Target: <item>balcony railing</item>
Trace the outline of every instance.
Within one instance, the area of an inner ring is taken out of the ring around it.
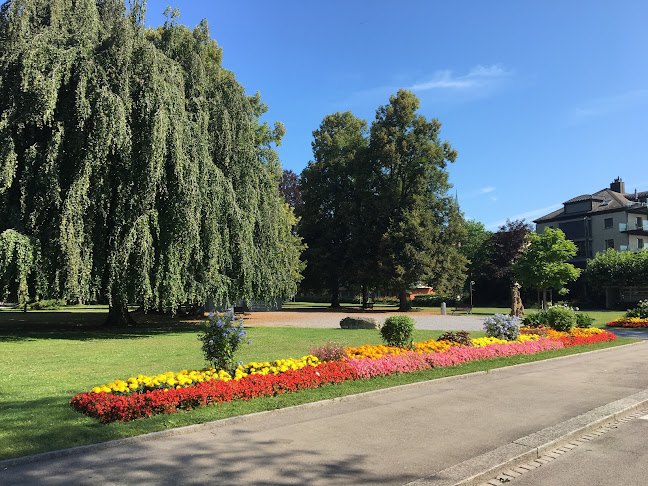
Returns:
[[[647,246],[641,247],[639,247],[631,245],[620,245],[619,247],[619,251],[622,252],[628,252],[628,251],[632,252],[643,251],[647,251],[648,247]]]
[[[639,231],[643,231],[648,232],[648,221],[642,221],[642,225],[638,225],[632,222],[626,223],[619,223],[619,231],[622,232]]]

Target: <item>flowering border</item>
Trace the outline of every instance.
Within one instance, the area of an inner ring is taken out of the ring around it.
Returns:
[[[158,414],[172,413],[204,406],[229,402],[233,400],[248,400],[262,396],[274,396],[351,380],[426,370],[438,367],[456,366],[465,362],[541,352],[549,350],[616,340],[616,336],[608,331],[596,329],[565,333],[548,332],[548,336],[534,336],[514,342],[496,342],[480,346],[450,346],[441,351],[422,352],[420,348],[411,351],[407,350],[392,354],[383,354],[377,357],[355,355],[345,360],[311,364],[297,369],[289,369],[280,373],[250,374],[234,380],[212,379],[184,387],[161,389],[127,395],[103,391],[93,391],[79,394],[72,398],[70,405],[77,410],[97,419],[103,423],[130,421]],[[367,347],[369,354],[374,353]]]
[[[630,328],[648,328],[648,319],[634,318],[629,318],[625,317],[618,320],[612,321],[607,323],[605,327]]]
[[[71,406],[81,412],[98,419],[103,423],[130,421],[158,414],[172,413],[181,410],[187,410],[212,404],[220,404],[237,399],[246,400],[263,396],[273,396],[321,386],[325,384],[338,383],[356,378],[355,372],[344,362],[328,362],[313,366],[309,366],[296,370],[288,370],[279,374],[257,375],[249,375],[237,380],[212,380],[198,383],[189,387],[163,390],[159,389],[144,393],[135,393],[131,395],[121,395],[105,392],[88,392],[79,394],[72,398]]]

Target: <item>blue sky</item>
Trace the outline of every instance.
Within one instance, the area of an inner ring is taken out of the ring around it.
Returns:
[[[465,217],[483,222],[490,229],[497,229],[507,218],[532,220],[559,207],[565,200],[605,188],[616,176],[625,180],[627,192],[648,190],[648,33],[648,4],[645,0],[609,2],[596,0],[531,2],[509,1],[337,1],[195,1],[169,4],[180,8],[180,23],[193,27],[204,17],[208,20],[212,37],[224,48],[223,66],[232,70],[250,95],[258,91],[269,106],[267,121],[281,120],[288,130],[279,151],[283,167],[299,173],[312,158],[312,133],[327,114],[347,110],[371,123],[378,107],[400,88],[411,89],[421,100],[420,114],[442,122],[441,138],[449,141],[460,155],[448,170]],[[156,26],[164,22],[163,11],[169,1],[147,0],[147,25]]]

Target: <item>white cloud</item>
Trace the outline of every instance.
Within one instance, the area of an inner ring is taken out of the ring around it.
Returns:
[[[612,113],[623,111],[629,108],[633,108],[648,103],[648,89],[640,89],[590,100],[582,105],[574,108],[570,113],[569,116],[571,122],[579,122],[591,118],[606,115]]]
[[[511,75],[511,72],[498,65],[493,65],[487,66],[479,65],[471,69],[467,74],[457,75],[450,70],[440,70],[436,72],[428,79],[414,84],[406,89],[414,91],[424,91],[438,89],[455,89],[460,90],[477,89],[491,87],[500,80]]]
[[[533,220],[557,210],[558,209],[564,206],[562,203],[545,207],[529,211],[508,217],[507,219],[512,220],[519,220],[523,219],[527,222],[532,222]],[[497,230],[498,228],[506,223],[506,220],[500,220],[485,225],[486,229],[493,230]]]
[[[486,194],[495,191],[496,188],[491,186],[490,186],[480,189],[479,192],[481,194]]]

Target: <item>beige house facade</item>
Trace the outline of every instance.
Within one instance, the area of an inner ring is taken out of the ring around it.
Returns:
[[[639,191],[635,189],[630,193],[626,192],[625,183],[618,177],[606,188],[591,194],[581,195],[564,202],[562,208],[535,220],[537,233],[542,233],[545,228],[561,229],[569,239],[575,243],[578,249],[577,255],[569,262],[584,269],[587,259],[593,258],[596,254],[612,248],[618,251],[648,251],[648,209],[647,205],[648,191]]]

